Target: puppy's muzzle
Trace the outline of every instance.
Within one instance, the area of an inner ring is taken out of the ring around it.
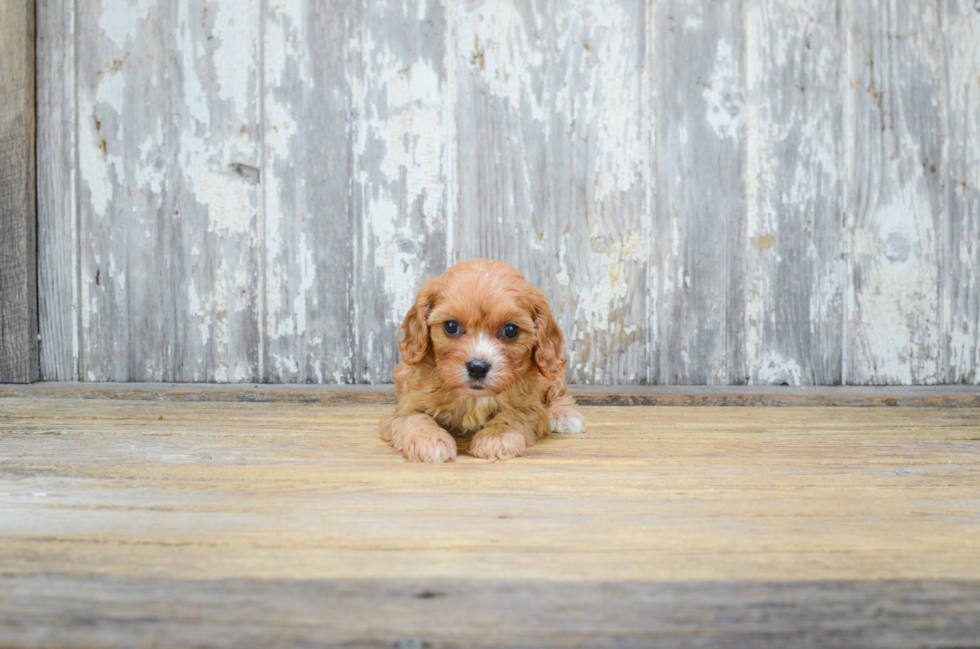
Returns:
[[[489,362],[481,360],[473,360],[466,363],[466,367],[468,375],[471,380],[478,381],[483,380],[487,375],[491,369],[491,365]]]

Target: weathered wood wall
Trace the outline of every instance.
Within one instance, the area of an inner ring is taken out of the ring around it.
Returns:
[[[25,383],[38,379],[38,331],[36,258],[35,115],[35,0],[0,0],[0,383],[10,382]]]
[[[39,0],[40,314],[43,376],[51,380],[386,382],[398,358],[393,333],[425,275],[475,255],[510,260],[547,291],[569,341],[569,380],[579,383],[809,384],[980,383],[980,4],[975,0],[266,0],[227,2],[201,0]]]

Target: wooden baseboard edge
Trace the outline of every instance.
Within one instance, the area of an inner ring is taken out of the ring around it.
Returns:
[[[936,386],[819,386],[802,388],[782,386],[572,386],[570,390],[579,404],[591,406],[723,406],[798,407],[980,407],[980,386],[944,385]],[[42,382],[28,385],[0,385],[0,398],[56,398],[142,400],[188,402],[272,402],[336,404],[393,404],[397,399],[391,385],[296,385],[234,384],[98,383]]]

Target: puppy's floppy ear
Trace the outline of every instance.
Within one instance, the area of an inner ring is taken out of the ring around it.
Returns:
[[[413,365],[419,363],[425,356],[429,348],[429,334],[427,319],[439,290],[432,281],[419,289],[415,302],[406,315],[404,320],[398,331],[403,334],[398,343],[402,358],[406,364]]]
[[[534,318],[536,333],[536,344],[534,352],[534,361],[543,375],[550,379],[554,379],[563,373],[566,362],[563,352],[564,340],[561,330],[552,314],[547,300],[539,290],[531,289],[531,297],[534,309]]]

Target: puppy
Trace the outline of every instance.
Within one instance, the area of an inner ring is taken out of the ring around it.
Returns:
[[[584,432],[584,421],[567,392],[564,376],[564,339],[545,297],[514,268],[503,262],[478,259],[457,264],[422,287],[398,331],[404,335],[398,344],[403,360],[393,373],[399,401],[394,416],[382,422],[382,437],[410,461],[442,463],[457,456],[456,436],[473,434],[468,452],[479,458],[504,460],[524,455],[526,448],[550,431],[570,433]]]

